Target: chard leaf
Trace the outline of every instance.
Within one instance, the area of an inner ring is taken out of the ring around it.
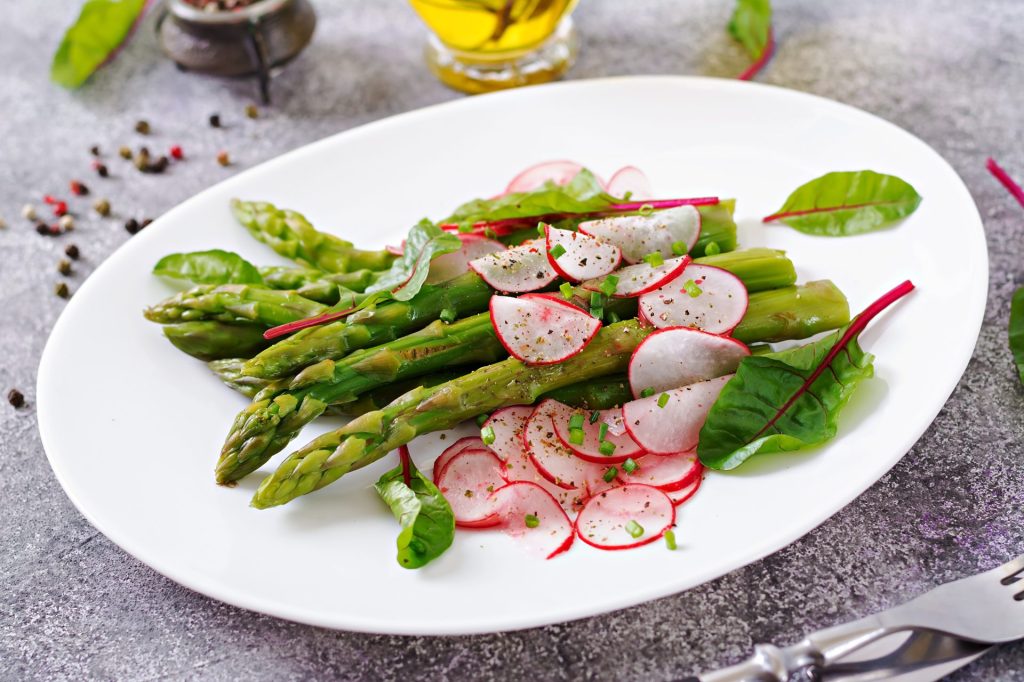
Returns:
[[[259,284],[264,282],[258,269],[236,253],[217,249],[205,251],[172,254],[164,257],[154,266],[153,273],[157,275],[187,280],[197,284]]]
[[[734,469],[755,454],[791,451],[823,443],[835,436],[840,412],[858,385],[873,374],[872,356],[862,350],[858,342],[859,334],[876,315],[914,288],[908,280],[888,293],[870,306],[845,327],[819,340],[788,350],[743,358],[733,379],[726,384],[710,411],[700,434],[698,456],[707,467],[722,470]]]
[[[508,194],[494,199],[476,199],[463,204],[441,222],[450,223],[469,224],[480,221],[491,221],[559,213],[574,213],[600,210],[620,201],[605,191],[599,180],[588,169],[582,169],[567,185],[559,186],[549,180],[534,191]]]
[[[1016,290],[1012,298],[1008,331],[1009,343],[1021,382],[1024,383],[1024,287]]]
[[[389,292],[392,298],[402,301],[407,301],[420,291],[427,277],[431,260],[440,255],[461,249],[462,243],[458,236],[443,230],[427,220],[423,220],[411,229],[406,239],[403,255],[392,263],[391,269],[366,289],[366,293]]]
[[[453,542],[455,529],[454,516],[449,504],[434,484],[415,468],[411,466],[409,486],[405,482],[403,476],[403,465],[384,474],[375,485],[376,492],[390,508],[401,527],[397,540],[397,560],[402,567],[412,569],[421,567],[442,554]]]
[[[782,207],[773,214],[764,218],[764,222],[781,221],[806,234],[826,236],[845,236],[870,232],[887,226],[913,213],[921,203],[921,197],[911,185],[898,177],[866,170],[828,173],[801,186],[791,194]]]
[[[728,27],[729,32],[735,40],[741,44],[753,60],[757,61],[764,55],[771,39],[771,25],[772,11],[770,0],[737,0],[734,11],[731,17]]]
[[[78,88],[100,67],[106,62],[129,35],[135,23],[140,17],[146,5],[146,0],[88,0],[84,5],[76,21],[66,32],[53,58],[51,66],[51,80],[67,88]]]

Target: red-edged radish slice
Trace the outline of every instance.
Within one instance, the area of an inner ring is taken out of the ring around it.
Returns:
[[[554,420],[568,420],[574,409],[550,398],[538,404],[528,421],[524,433],[525,449],[531,461],[544,478],[562,488],[569,490],[586,490],[587,482],[599,479],[605,471],[602,467],[579,458],[560,441],[555,431]]]
[[[557,160],[540,163],[526,168],[513,178],[506,187],[505,193],[529,192],[542,186],[545,182],[550,181],[557,185],[566,185],[584,168],[581,164],[567,160]]]
[[[433,482],[437,485],[439,481],[442,470],[453,457],[465,450],[472,449],[486,449],[487,447],[481,438],[474,436],[467,436],[459,439],[453,443],[440,454],[433,464],[432,477]]]
[[[590,412],[572,408],[564,419],[561,413],[551,418],[558,440],[577,456],[586,461],[605,466],[620,463],[631,457],[638,457],[645,452],[629,435],[624,429],[618,434],[613,434],[610,423],[604,440],[616,446],[611,455],[603,455],[600,451],[600,429],[606,418],[614,420],[616,414],[621,425],[621,409],[616,408],[602,411],[597,421],[591,423],[589,418]],[[569,420],[573,414],[581,414],[584,418],[582,429],[583,433],[583,440],[581,444],[573,444]]]
[[[632,353],[628,370],[629,381],[634,397],[639,398],[646,388],[657,392],[689,385],[735,372],[741,360],[750,354],[747,346],[737,340],[686,327],[676,327],[656,331],[643,340]]]
[[[431,261],[426,284],[433,284],[449,280],[468,271],[470,261],[498,252],[505,251],[506,247],[502,243],[479,235],[469,234],[457,234],[462,243],[462,247],[457,251],[440,255]]]
[[[490,317],[498,339],[512,356],[531,365],[553,364],[566,360],[584,349],[600,329],[601,321],[557,297],[538,294],[516,298],[496,295],[490,299]]]
[[[730,272],[713,266],[689,264],[678,277],[660,288],[640,297],[638,303],[642,317],[658,328],[677,327],[694,327],[713,334],[727,334],[737,326],[746,313],[749,297],[743,282]]]
[[[601,549],[618,550],[641,546],[659,539],[675,523],[675,508],[665,492],[651,486],[639,484],[629,484],[607,490],[591,498],[577,517],[575,525],[577,534],[583,542]]]
[[[560,229],[546,226],[546,252],[550,263],[562,278],[578,282],[583,280],[601,277],[613,272],[620,264],[622,259],[621,251],[617,246],[605,243],[594,237],[576,231]],[[552,255],[552,250],[561,249],[561,253],[557,258]]]
[[[544,288],[559,276],[550,265],[542,243],[525,243],[518,246],[478,258],[469,262],[469,267],[496,290],[508,293],[522,293]]]
[[[502,461],[507,462],[523,449],[523,433],[528,419],[533,412],[534,407],[529,405],[517,405],[499,409],[492,413],[484,423],[482,428],[490,427],[494,434],[494,440],[489,446]]]
[[[687,486],[677,491],[667,491],[666,493],[673,503],[677,507],[687,501],[698,491],[702,484],[703,480],[703,466],[702,471],[694,481]]]
[[[574,535],[572,524],[559,502],[538,484],[526,481],[516,481],[496,490],[490,497],[499,519],[503,532],[519,540],[534,553],[549,559],[569,549],[572,544]],[[536,518],[537,524],[528,523],[528,515]]]
[[[629,201],[647,200],[653,196],[653,190],[647,176],[639,169],[633,166],[624,166],[614,173],[606,184],[606,192],[616,197],[625,197],[626,193],[630,194]]]
[[[613,296],[619,298],[626,298],[637,297],[660,288],[679,276],[690,263],[689,255],[665,260],[661,265],[653,267],[645,262],[624,267],[610,274],[618,278]],[[598,292],[602,291],[601,286],[608,277],[602,277],[582,282],[582,287],[588,290]]]
[[[498,525],[501,519],[494,508],[491,493],[507,484],[505,477],[505,468],[501,460],[490,450],[470,448],[462,451],[449,460],[441,471],[437,484],[438,488],[451,506],[456,525],[471,528],[480,528]]]
[[[662,408],[658,405],[661,398],[659,394],[629,402],[622,407],[626,428],[635,441],[650,453],[667,455],[696,449],[700,431],[713,404],[723,387],[733,376],[729,375],[666,391],[669,397]]]
[[[654,212],[649,215],[632,215],[611,217],[580,223],[578,230],[620,247],[625,260],[630,263],[639,263],[648,254],[658,252],[666,259],[674,255],[673,244],[680,242],[685,244],[687,253],[697,243],[701,228],[701,219],[699,211],[695,207],[686,205]]]
[[[638,467],[631,474],[620,470],[619,478],[623,484],[636,483],[650,485],[666,492],[681,490],[691,485],[702,473],[703,467],[695,453],[691,452],[682,452],[669,455],[650,454],[636,459]]]

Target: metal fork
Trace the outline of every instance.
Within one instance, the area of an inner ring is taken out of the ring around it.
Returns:
[[[767,645],[756,645],[754,656],[739,665],[702,675],[698,678],[699,682],[785,682],[790,675],[813,671],[826,672],[845,656],[883,637],[909,630],[930,631],[969,642],[991,645],[1005,643],[1024,638],[1024,554],[1004,565],[983,573],[942,585],[902,605],[852,622],[813,633],[797,644],[783,648]]]

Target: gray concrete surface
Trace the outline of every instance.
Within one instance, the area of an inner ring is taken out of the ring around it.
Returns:
[[[126,216],[156,216],[207,185],[297,146],[380,117],[459,97],[431,79],[419,58],[424,30],[400,0],[317,0],[321,20],[314,45],[274,83],[277,104],[256,122],[241,116],[253,86],[182,74],[156,53],[151,20],[117,61],[80,92],[66,93],[47,83],[47,64],[62,28],[75,13],[76,0],[5,3],[5,35],[0,45],[0,213],[11,226],[0,234],[0,388],[21,387],[30,402],[20,411],[0,403],[0,679],[663,679],[737,660],[759,641],[789,643],[809,631],[894,604],[937,583],[989,568],[1024,550],[1024,397],[1004,341],[1009,298],[1024,269],[1024,213],[983,170],[987,154],[1024,178],[1024,42],[1024,4],[1018,0],[832,0],[776,0],[779,53],[760,79],[857,105],[909,129],[937,148],[965,178],[984,216],[992,260],[990,302],[978,348],[963,380],[927,434],[886,477],[820,528],[778,554],[687,593],[589,620],[522,632],[467,638],[407,638],[350,634],[305,627],[229,607],[186,590],[131,558],[95,531],[72,506],[49,469],[36,431],[33,388],[40,350],[64,303],[52,294],[56,263],[65,243],[76,242],[84,255],[69,281],[73,291],[105,257],[129,238],[121,226]],[[730,0],[585,0],[576,12],[584,49],[571,78],[637,73],[734,75],[746,61],[724,34]],[[48,192],[62,193],[74,175],[111,200],[116,216],[104,221],[88,214],[84,199],[73,203],[84,215],[75,234],[54,239],[37,236],[18,215],[21,205]],[[111,159],[112,178],[99,181],[89,170],[88,146],[98,143],[110,156],[119,144],[142,142],[131,130],[136,118],[150,119],[155,133],[144,141],[159,150],[180,142],[192,160],[163,176],[142,176]],[[954,676],[953,680],[1024,680],[1024,645],[1002,647]],[[229,150],[237,164],[224,170],[211,159],[218,148]],[[213,131],[204,122],[211,112],[221,112],[227,128]]]

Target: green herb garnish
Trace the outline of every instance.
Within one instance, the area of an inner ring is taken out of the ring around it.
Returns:
[[[641,537],[645,532],[642,526],[634,520],[630,520],[625,526],[625,530],[635,539]]]

